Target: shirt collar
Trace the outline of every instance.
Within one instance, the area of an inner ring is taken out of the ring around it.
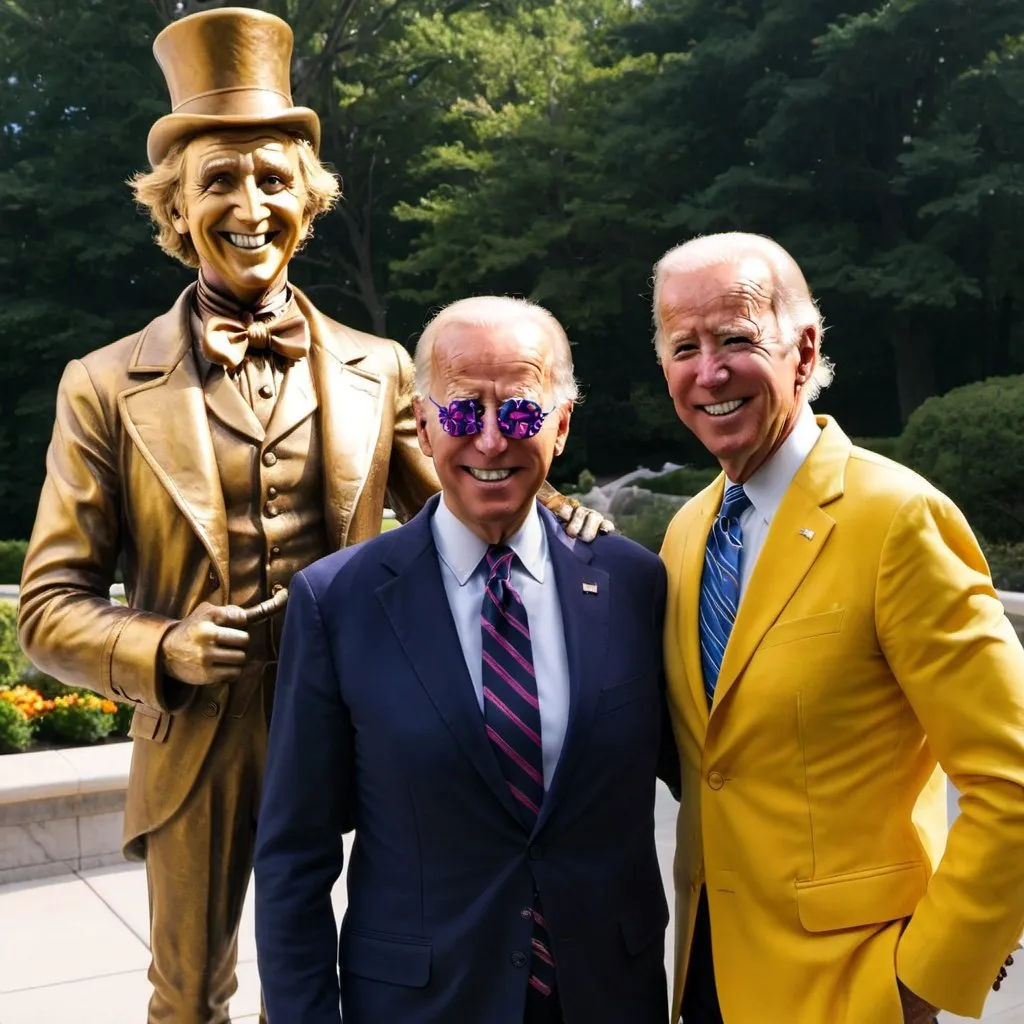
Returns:
[[[455,577],[460,586],[465,586],[486,554],[488,545],[450,511],[443,493],[431,520],[432,533],[439,556]],[[548,541],[535,501],[531,506],[521,528],[505,542],[515,553],[525,570],[539,583],[543,583],[548,555]]]
[[[763,466],[758,469],[743,486],[745,491],[758,515],[762,517],[765,523],[770,523],[794,477],[804,462],[817,441],[821,430],[809,405],[805,403],[791,432],[780,447]]]

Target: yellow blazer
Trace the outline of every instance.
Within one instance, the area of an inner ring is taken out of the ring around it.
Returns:
[[[983,556],[960,510],[915,473],[853,445],[831,418],[817,417],[824,431],[783,498],[741,603],[709,714],[703,690],[698,631],[698,598],[706,538],[722,497],[723,476],[688,503],[671,522],[662,551],[669,578],[665,653],[674,731],[679,745],[683,785],[675,862],[677,950],[673,1020],[677,1020],[700,886],[707,884],[717,987],[726,1024],[900,1024],[897,976],[921,997],[961,1015],[978,1016],[999,967],[1020,936],[1024,914],[1024,654],[995,594]],[[944,769],[962,794],[960,816],[947,836]]]

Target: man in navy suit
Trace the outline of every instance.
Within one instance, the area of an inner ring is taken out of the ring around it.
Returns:
[[[584,545],[567,540],[535,496],[566,441],[576,389],[567,337],[550,312],[521,300],[483,296],[449,305],[426,327],[416,352],[418,443],[435,464],[443,492],[406,526],[317,562],[294,577],[284,633],[255,859],[257,944],[260,974],[271,1024],[388,1024],[664,1024],[668,1014],[663,960],[668,913],[656,856],[653,816],[658,765],[678,766],[663,732],[662,631],[666,575],[657,557],[614,534]],[[348,906],[338,941],[330,894],[343,866],[342,832],[354,824],[355,838],[348,875]]]

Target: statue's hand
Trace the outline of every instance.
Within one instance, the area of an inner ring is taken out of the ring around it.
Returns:
[[[246,628],[281,610],[287,599],[287,590],[281,590],[275,597],[249,609],[234,605],[219,606],[204,602],[166,633],[160,646],[161,668],[165,674],[181,682],[196,686],[226,682],[238,677],[245,663],[249,634]]]
[[[550,509],[566,524],[565,529],[568,536],[586,543],[592,542],[598,534],[614,532],[616,526],[599,512],[582,505],[573,498],[560,497],[560,505]]]

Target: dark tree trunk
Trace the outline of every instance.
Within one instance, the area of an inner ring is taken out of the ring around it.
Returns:
[[[938,392],[935,369],[933,339],[919,327],[911,315],[898,317],[893,336],[894,360],[901,423],[905,425],[912,412],[928,398]]]

